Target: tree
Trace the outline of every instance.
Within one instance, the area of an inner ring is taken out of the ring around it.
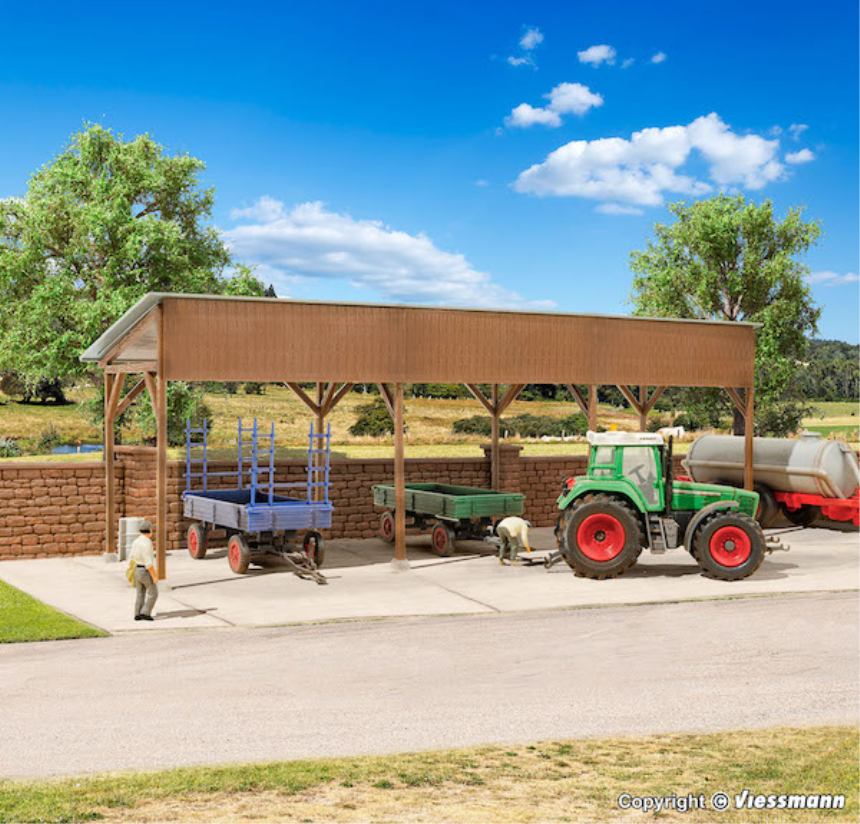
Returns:
[[[0,200],[0,372],[15,370],[30,382],[43,378],[61,379],[82,374],[85,368],[78,360],[79,353],[144,294],[151,291],[264,295],[264,287],[246,268],[234,264],[216,229],[209,224],[214,200],[213,190],[201,188],[199,178],[205,163],[186,154],[170,156],[147,134],[128,141],[99,125],[89,125],[72,137],[68,148],[31,177],[24,197]]]
[[[755,389],[757,409],[756,431],[782,435],[795,430],[806,410],[794,379],[820,315],[805,277],[809,269],[800,260],[821,235],[820,223],[803,221],[801,209],[790,209],[782,220],[776,219],[771,201],[757,204],[740,195],[723,195],[690,204],[683,202],[668,207],[677,220],[670,225],[656,224],[655,237],[644,250],[631,253],[631,268],[635,275],[630,299],[636,315],[759,322],[763,326],[757,332]],[[735,411],[734,433],[743,434],[743,417]],[[726,404],[722,393],[712,393],[704,402]]]

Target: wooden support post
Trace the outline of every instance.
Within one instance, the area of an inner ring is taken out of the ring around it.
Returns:
[[[500,421],[499,400],[499,389],[498,384],[492,384],[492,391],[491,434],[491,488],[498,491],[500,482],[500,452],[499,435]]]
[[[597,386],[592,384],[588,386],[589,391],[588,404],[588,430],[596,432],[597,428]]]
[[[167,452],[168,442],[167,419],[167,382],[164,371],[164,330],[163,311],[158,313],[158,370],[156,388],[157,460],[156,473],[156,556],[157,566],[156,571],[160,581],[165,581],[167,576],[166,559],[168,506],[167,499]]]
[[[645,432],[647,428],[647,416],[648,390],[647,386],[639,386],[639,403],[640,407],[639,412],[639,432]]]
[[[395,563],[406,564],[406,548],[405,539],[406,535],[405,512],[405,469],[403,383],[394,383],[394,436],[395,449],[394,472],[395,494]]]
[[[114,421],[111,415],[111,399],[115,382],[119,380],[118,376],[105,373],[104,378],[104,400],[105,404],[104,423],[105,496],[106,515],[105,524],[106,533],[105,548],[105,555],[108,560],[117,560],[117,555],[115,513],[115,464],[114,441]]]
[[[746,390],[745,415],[745,448],[744,452],[745,456],[744,483],[745,489],[750,490],[754,490],[753,449],[754,413],[754,388],[751,384]]]

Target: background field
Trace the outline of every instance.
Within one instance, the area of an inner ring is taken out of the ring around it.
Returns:
[[[311,417],[304,405],[285,387],[269,386],[264,395],[207,394],[206,399],[214,414],[214,427],[211,442],[218,447],[212,456],[234,457],[237,420],[239,416],[248,421],[256,417],[263,426],[275,422],[279,457],[302,457],[306,448],[308,427]],[[32,460],[40,434],[53,425],[63,444],[97,443],[101,441],[101,430],[86,418],[81,402],[96,394],[91,387],[71,389],[67,394],[74,403],[64,406],[24,404],[0,394],[0,436],[16,440],[30,454],[16,460]],[[418,399],[406,400],[408,454],[415,457],[434,457],[482,456],[480,445],[488,439],[477,435],[453,435],[451,429],[457,419],[486,413],[475,400],[467,399]],[[393,456],[393,446],[390,438],[354,437],[347,432],[357,417],[357,408],[374,398],[351,392],[329,416],[335,457],[364,458]],[[827,437],[840,437],[856,444],[858,440],[858,406],[849,402],[815,402],[816,413],[804,421],[805,426]],[[515,401],[507,412],[508,416],[527,413],[561,418],[579,411],[574,402],[546,401]],[[535,455],[583,454],[586,450],[585,442],[544,442],[513,437],[506,440],[524,445],[524,454]],[[601,404],[598,414],[599,425],[609,428],[614,425],[621,430],[636,430],[639,418],[628,410]],[[100,460],[101,452],[81,455],[38,456],[37,460]],[[140,432],[132,428],[121,432],[125,443],[140,443]],[[170,454],[178,458],[184,451],[173,449]],[[678,451],[686,450],[686,443],[677,443]]]

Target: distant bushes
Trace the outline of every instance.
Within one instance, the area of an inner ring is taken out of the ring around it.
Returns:
[[[588,425],[585,416],[579,413],[559,418],[544,415],[522,414],[500,420],[500,432],[525,438],[558,437],[586,434]],[[491,419],[485,415],[477,415],[457,420],[453,423],[452,430],[454,434],[477,435],[487,437],[491,436]]]
[[[363,436],[378,437],[394,434],[394,422],[382,397],[377,397],[373,402],[357,407],[358,416],[356,422],[349,428],[349,433],[354,436]]]

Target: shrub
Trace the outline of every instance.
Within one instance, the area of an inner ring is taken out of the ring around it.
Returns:
[[[557,437],[564,435],[584,435],[587,430],[587,421],[584,415],[577,413],[561,418],[526,413],[508,418],[503,418],[500,422],[500,430],[511,435],[517,435],[524,438]],[[454,422],[452,430],[455,434],[471,434],[489,437],[491,433],[491,419],[485,415],[478,415],[461,419]]]
[[[263,395],[265,392],[265,384],[258,382],[246,382],[243,387],[245,395]]]
[[[185,428],[187,419],[191,419],[192,425],[196,428],[202,427],[204,418],[210,430],[212,425],[212,412],[203,399],[203,394],[201,390],[184,382],[172,382],[168,384],[167,406],[168,442],[170,446],[180,446],[185,444]],[[145,440],[152,442],[156,440],[156,425],[151,402],[137,404],[135,416]]]
[[[48,427],[41,432],[37,441],[37,452],[40,454],[50,454],[54,447],[61,443],[61,436],[52,423],[49,423]]]
[[[668,427],[670,424],[670,420],[667,415],[657,414],[653,414],[648,417],[646,425],[646,430],[653,433],[664,427]]]
[[[63,382],[56,378],[41,378],[29,381],[13,371],[4,374],[0,380],[0,391],[9,396],[21,396],[23,403],[31,403],[34,398],[44,403],[50,400],[61,406],[69,403],[64,392]]]
[[[22,456],[22,451],[16,441],[7,437],[2,437],[0,440],[0,457],[5,458],[10,458]]]
[[[489,417],[485,415],[477,415],[467,418],[455,420],[452,426],[453,433],[458,434],[480,435],[488,438],[491,434],[491,421]]]
[[[356,410],[358,414],[357,420],[349,430],[350,434],[354,436],[364,436],[379,437],[394,433],[394,422],[381,396],[370,403],[359,406]]]

